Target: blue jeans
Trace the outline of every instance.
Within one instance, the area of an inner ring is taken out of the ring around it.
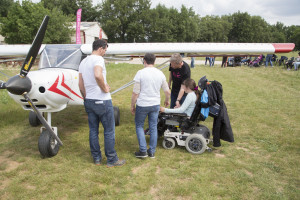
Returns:
[[[178,94],[172,94],[171,92],[171,99],[170,108],[174,108],[176,106],[176,102],[177,100]],[[179,103],[180,103],[181,106],[184,101],[186,97],[186,95],[183,95]]]
[[[135,118],[135,122],[137,138],[139,143],[139,148],[140,152],[146,152],[147,150],[147,145],[145,137],[144,128],[144,123],[147,116],[148,116],[149,129],[150,133],[149,149],[148,152],[151,153],[155,153],[157,144],[157,129],[158,117],[160,106],[161,105],[157,105],[145,107],[141,107],[137,105],[136,107]]]
[[[191,68],[194,68],[194,57],[191,57]]]
[[[294,62],[295,71],[296,69],[297,71],[300,64],[300,62]]]
[[[114,147],[115,145],[115,123],[113,106],[111,100],[99,100],[85,99],[84,103],[85,109],[88,115],[88,120],[90,132],[89,133],[89,140],[91,153],[94,160],[101,160],[102,158],[99,142],[99,123],[101,122],[103,126],[104,130],[104,142],[105,154],[107,158],[107,163],[112,164],[119,160],[118,159],[117,154]]]
[[[214,58],[210,58],[210,66],[214,66],[215,58],[213,57]]]
[[[265,65],[267,68],[269,61],[270,63],[270,65],[273,66],[272,61],[272,56],[268,56],[267,54]]]
[[[209,57],[206,57],[205,60],[205,66],[207,63],[208,60],[210,64],[210,60]]]

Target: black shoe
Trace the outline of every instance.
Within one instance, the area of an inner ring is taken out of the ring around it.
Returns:
[[[136,152],[135,151],[135,156],[138,158],[144,158],[148,157],[147,152],[143,152],[140,151]]]
[[[155,157],[154,153],[150,153],[147,149],[147,153],[150,158],[155,158]]]
[[[101,165],[101,160],[97,159],[95,161],[94,159],[94,164],[97,165]]]
[[[120,160],[119,158],[119,160],[112,164],[107,164],[107,167],[111,167],[120,166],[124,165],[126,162],[125,160]]]

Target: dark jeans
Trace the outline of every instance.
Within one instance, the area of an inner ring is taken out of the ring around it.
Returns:
[[[101,122],[103,126],[104,130],[104,144],[105,154],[107,158],[107,163],[112,164],[119,160],[118,159],[117,154],[114,147],[115,145],[115,123],[113,106],[111,100],[97,100],[85,99],[84,103],[85,109],[88,115],[88,120],[90,132],[89,133],[89,138],[91,153],[95,161],[96,160],[101,160],[102,158],[99,142],[99,123]]]
[[[176,106],[176,102],[178,95],[179,94],[175,94],[171,93],[171,99],[170,108],[174,108]],[[183,95],[180,101],[180,104],[181,106],[184,101],[186,97],[186,95]]]

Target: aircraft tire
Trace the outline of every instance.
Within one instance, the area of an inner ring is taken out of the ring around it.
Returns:
[[[31,111],[29,113],[29,124],[34,127],[41,125],[41,123],[37,116],[35,112]]]
[[[59,150],[59,144],[56,142],[55,138],[53,138],[49,132],[49,131],[44,129],[40,135],[39,139],[38,144],[39,151],[41,155],[44,158],[51,157],[56,156]]]
[[[205,138],[200,134],[195,133],[188,136],[185,142],[185,146],[188,151],[193,154],[201,154],[206,150],[207,144]]]
[[[119,107],[115,106],[113,107],[114,109],[114,114],[115,122],[115,126],[119,126],[120,124],[120,112]]]

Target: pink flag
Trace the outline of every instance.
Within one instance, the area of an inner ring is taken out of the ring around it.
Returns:
[[[102,39],[102,28],[100,27],[99,39]]]
[[[82,10],[81,8],[77,10],[76,25],[76,44],[81,44],[80,28],[81,18],[81,14]]]

